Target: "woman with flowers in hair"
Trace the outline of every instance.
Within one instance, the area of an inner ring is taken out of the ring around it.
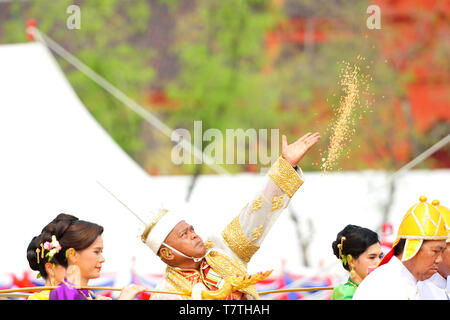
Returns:
[[[96,296],[88,290],[78,288],[88,286],[88,281],[99,277],[102,265],[105,260],[102,254],[103,248],[103,238],[102,240],[103,227],[97,224],[82,220],[74,216],[65,214],[59,214],[56,218],[43,229],[41,235],[34,238],[28,249],[27,256],[31,266],[35,261],[41,274],[44,278],[50,274],[46,272],[49,267],[55,270],[58,265],[65,270],[61,280],[61,274],[57,277],[50,277],[45,278],[50,280],[50,284],[57,285],[59,284],[58,288],[52,290],[49,294],[49,300],[77,300],[110,299],[99,295]],[[134,285],[124,287],[118,299],[131,299],[141,292],[145,291],[145,287]],[[36,243],[42,240],[39,245]],[[53,278],[55,283],[51,283]]]
[[[50,239],[43,239],[43,232],[39,236],[34,236],[27,249],[27,259],[32,270],[38,271],[38,278],[43,278],[45,281],[45,286],[56,286],[64,280],[66,269],[65,267],[45,253],[45,247],[50,248]],[[48,300],[49,298],[50,290],[44,290],[31,294],[26,300]]]
[[[336,240],[332,244],[333,251],[337,258],[340,259],[345,270],[349,271],[350,275],[346,283],[335,287],[330,300],[351,300],[357,288],[361,282],[367,275],[370,269],[374,269],[382,259],[382,252],[377,233],[369,229],[353,225],[347,225],[342,231],[338,233]]]

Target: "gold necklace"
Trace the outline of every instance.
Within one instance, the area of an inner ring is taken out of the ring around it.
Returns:
[[[86,295],[81,289],[77,289],[79,293],[80,293],[88,300],[93,300],[92,296],[94,295],[92,293],[89,289],[88,292],[88,296],[86,296]]]
[[[77,291],[83,295],[87,300],[93,300],[92,296],[94,296],[90,290],[88,290],[88,292],[89,296],[86,296],[83,291],[70,283],[64,279],[63,282],[67,287],[72,289],[73,288],[77,289]]]
[[[355,288],[358,288],[358,284],[350,278],[349,278],[347,282],[349,284]]]

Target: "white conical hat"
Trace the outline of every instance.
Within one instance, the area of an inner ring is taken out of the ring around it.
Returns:
[[[147,225],[141,237],[142,241],[157,255],[159,249],[166,238],[173,229],[180,221],[185,220],[175,211],[166,209],[162,209],[158,211]]]

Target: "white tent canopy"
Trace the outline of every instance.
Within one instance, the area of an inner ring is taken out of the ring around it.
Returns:
[[[2,271],[15,271],[26,266],[25,252],[29,241],[49,222],[59,213],[64,212],[104,226],[105,254],[107,258],[105,270],[120,268],[130,255],[138,253],[141,248],[137,242],[139,225],[134,217],[99,185],[97,181],[118,192],[126,200],[130,202],[129,206],[137,211],[159,206],[162,199],[154,182],[136,163],[125,154],[89,113],[76,95],[48,50],[38,42],[28,44],[6,45],[0,47],[0,143],[2,150],[0,170],[0,193],[2,197],[0,208],[2,219],[0,226],[0,241],[5,259],[2,259]],[[151,256],[149,251],[141,251],[138,256]]]
[[[191,177],[185,176],[151,177],[123,152],[84,107],[47,49],[39,43],[0,46],[0,188],[0,248],[2,255],[0,274],[19,273],[28,268],[26,249],[31,239],[59,213],[64,212],[104,226],[104,272],[129,272],[132,262],[139,273],[163,273],[164,266],[139,239],[143,227],[133,215],[104,190],[96,181],[103,183],[134,211],[144,218],[152,211],[162,207],[182,207],[189,216],[188,220],[203,237],[209,232],[219,232],[262,187],[262,175],[244,174],[229,176],[200,176],[188,205],[183,204]],[[339,231],[349,223],[375,229],[381,222],[380,206],[387,197],[387,188],[383,185],[388,178],[385,172],[364,171],[323,174],[305,172],[306,182],[292,200],[291,206],[303,225],[302,233],[309,233],[305,219],[312,219],[313,231],[308,239],[311,243],[308,255],[314,273],[322,265],[335,264],[337,272],[342,272],[331,250],[331,243]],[[286,270],[296,273],[304,272],[294,226],[286,209],[249,265],[250,272],[274,269],[276,274],[284,261]],[[430,200],[439,199],[444,206],[449,202],[447,185],[450,177],[450,170],[410,171],[399,177],[390,220],[396,229],[404,213],[424,194]]]

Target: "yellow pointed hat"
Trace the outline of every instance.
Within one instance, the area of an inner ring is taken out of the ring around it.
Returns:
[[[450,242],[450,210],[447,208],[439,204],[441,203],[437,200],[433,200],[432,203],[432,205],[436,207],[440,212],[444,220],[446,229],[449,233],[448,235],[447,242]]]
[[[405,215],[399,227],[397,237],[390,252],[380,261],[379,266],[389,261],[392,256],[395,247],[401,239],[406,239],[404,250],[401,260],[406,261],[414,257],[421,247],[423,240],[448,240],[448,230],[446,230],[444,219],[440,211],[434,206],[426,202],[427,198],[421,195],[420,202],[412,206]]]

